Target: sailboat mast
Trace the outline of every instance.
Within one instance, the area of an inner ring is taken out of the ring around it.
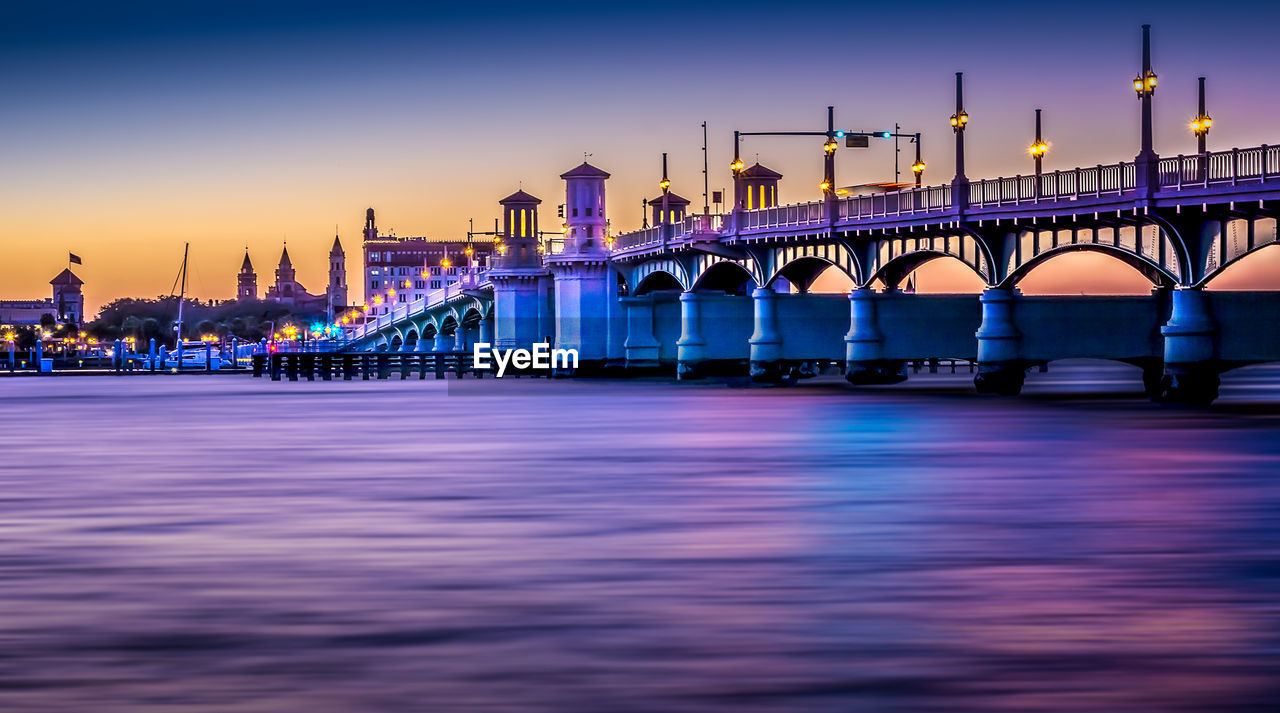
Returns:
[[[183,317],[183,303],[185,299],[185,284],[187,276],[187,264],[189,248],[189,242],[184,245],[184,255],[181,273],[181,282],[177,322],[177,352],[178,370],[181,371],[183,360],[183,339],[182,335]]]

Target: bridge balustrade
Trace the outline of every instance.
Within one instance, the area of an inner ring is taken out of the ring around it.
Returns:
[[[1235,185],[1241,182],[1260,182],[1276,177],[1280,170],[1280,146],[1264,146],[1208,153],[1204,155],[1179,156],[1161,159],[1159,163],[1160,186],[1179,189],[1186,187],[1207,187],[1211,185]]]

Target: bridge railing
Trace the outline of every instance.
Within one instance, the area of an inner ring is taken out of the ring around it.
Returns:
[[[667,226],[660,225],[649,228],[622,234],[615,237],[614,247],[615,251],[651,245],[661,245],[664,241],[664,236],[670,232]]]
[[[946,210],[950,208],[952,194],[950,186],[930,186],[917,188],[841,198],[838,203],[837,216],[842,220],[862,219],[903,215]]]
[[[1178,188],[1217,185],[1233,185],[1243,182],[1259,182],[1280,176],[1280,146],[1263,146],[1242,149],[1235,148],[1225,151],[1211,152],[1201,155],[1180,156],[1161,159],[1159,163],[1159,178],[1161,187]]]
[[[742,212],[742,223],[740,228],[744,230],[778,227],[797,226],[823,222],[823,201],[787,205]]]
[[[694,214],[696,215],[686,216],[681,227],[681,234],[687,235],[692,234],[719,233],[723,227],[724,216],[719,214]]]

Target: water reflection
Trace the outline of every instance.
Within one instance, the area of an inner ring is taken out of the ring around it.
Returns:
[[[27,711],[878,711],[1273,711],[1280,635],[1280,449],[1276,371],[1241,372],[1214,413],[1150,407],[1118,373],[1065,370],[1030,378],[1026,399],[959,397],[968,375],[917,378],[907,387],[850,393],[834,382],[784,390],[691,385],[486,380],[450,390],[434,382],[275,384],[236,377],[13,379],[1,382],[0,546],[0,709]],[[1111,390],[1114,398],[1083,400],[1077,394]]]

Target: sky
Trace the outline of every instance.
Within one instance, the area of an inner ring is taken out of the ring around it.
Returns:
[[[518,3],[432,4],[189,0],[181,3],[31,3],[6,7],[0,46],[0,299],[42,297],[70,251],[80,255],[89,311],[118,296],[154,296],[171,292],[185,242],[191,243],[190,291],[199,298],[229,299],[247,245],[265,290],[285,240],[300,280],[313,292],[323,292],[328,249],[336,229],[347,249],[349,275],[355,277],[365,207],[375,207],[380,228],[401,235],[461,237],[471,219],[488,228],[501,198],[520,187],[544,199],[544,226],[564,196],[559,174],[585,158],[610,172],[607,209],[615,231],[640,227],[641,199],[657,195],[662,152],[668,152],[673,190],[702,205],[702,121],[708,122],[711,190],[730,187],[731,131],[821,129],[830,104],[842,129],[921,131],[926,183],[946,183],[954,173],[949,117],[954,109],[954,71],[965,71],[968,176],[976,179],[1029,172],[1034,109],[1043,108],[1048,170],[1132,159],[1138,150],[1138,104],[1129,82],[1140,68],[1140,24],[1153,24],[1157,151],[1166,156],[1196,150],[1186,124],[1196,112],[1196,77],[1207,75],[1212,150],[1280,142],[1280,46],[1251,28],[1277,26],[1280,8],[1256,2],[897,3]],[[742,153],[783,173],[782,202],[816,200],[821,174],[821,140],[751,138]],[[871,149],[838,152],[840,185],[893,179],[893,142],[873,142]],[[903,145],[902,172],[914,158]]]

